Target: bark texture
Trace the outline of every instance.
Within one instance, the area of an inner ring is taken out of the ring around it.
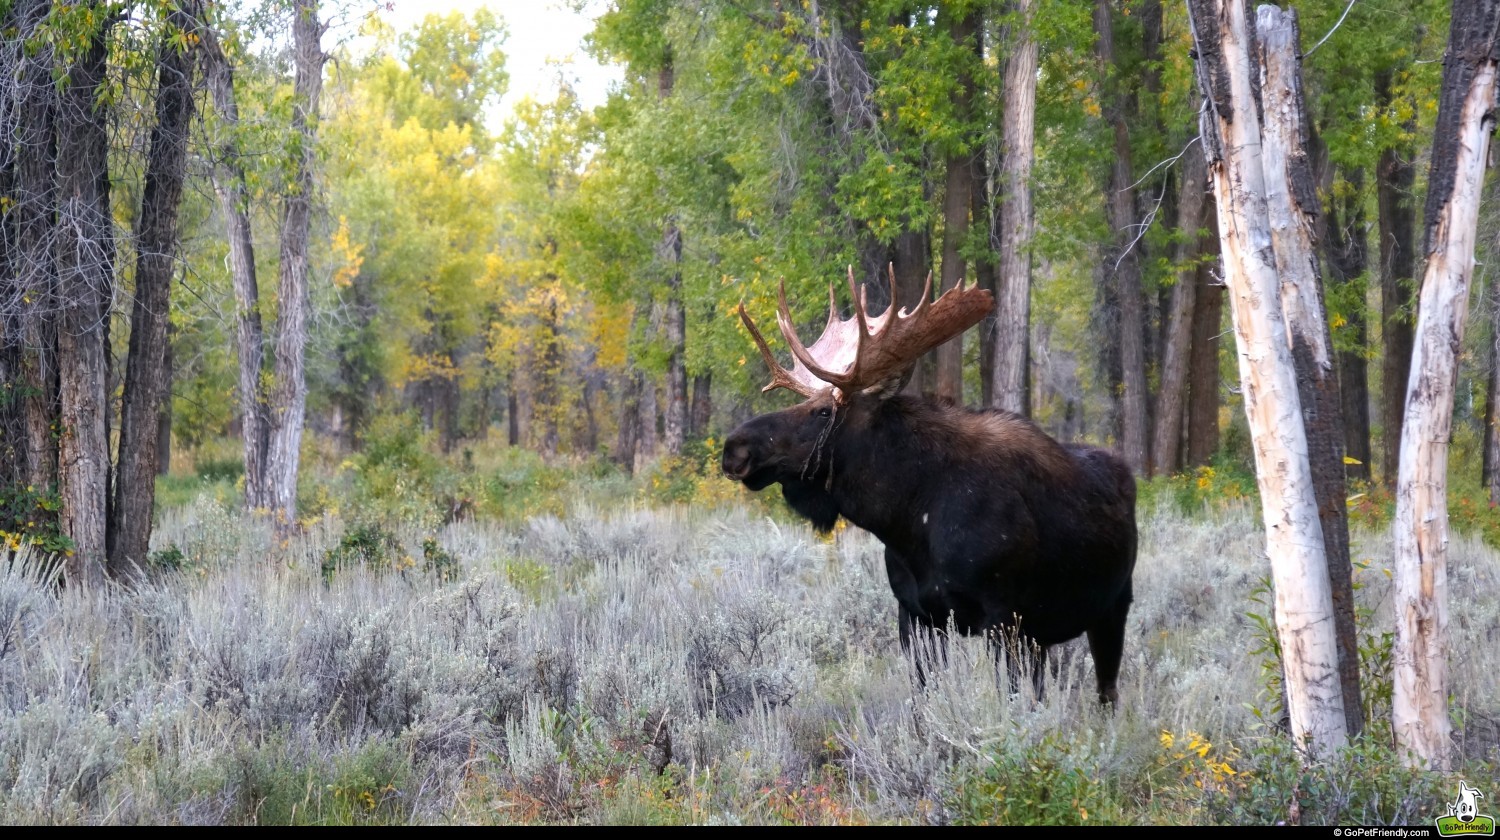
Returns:
[[[159,429],[162,404],[170,389],[170,372],[167,362],[171,286],[178,249],[178,213],[186,172],[188,130],[193,113],[193,67],[186,45],[166,35],[158,49],[158,78],[155,125],[152,130],[141,207],[136,229],[137,262],[129,348],[122,401],[114,503],[112,511],[109,570],[116,577],[135,578],[144,571],[149,545],[159,459]],[[196,15],[179,7],[168,13],[167,23],[173,30],[188,32]]]
[[[14,193],[16,202],[7,215],[13,226],[15,241],[13,285],[7,292],[19,316],[13,323],[19,345],[14,371],[20,390],[18,424],[23,446],[18,470],[27,484],[40,488],[53,488],[58,476],[57,448],[52,435],[59,414],[57,348],[57,281],[53,249],[56,191],[56,124],[59,102],[51,78],[54,55],[52,48],[36,38],[38,26],[44,21],[52,4],[47,0],[19,0],[12,10],[18,30],[15,78]]]
[[[210,175],[226,230],[229,268],[235,301],[238,374],[237,394],[239,403],[245,483],[245,504],[249,510],[270,510],[272,503],[266,491],[265,470],[269,428],[266,407],[269,399],[262,374],[265,344],[250,218],[249,192],[237,138],[239,119],[232,68],[211,27],[200,18],[198,32],[202,43],[201,58],[205,80],[219,121],[221,136],[214,152]]]
[[[1281,302],[1290,340],[1331,589],[1338,646],[1339,670],[1347,730],[1353,736],[1363,729],[1363,716],[1349,546],[1341,405],[1330,332],[1323,302],[1321,273],[1315,237],[1319,205],[1308,147],[1308,131],[1299,57],[1299,33],[1296,12],[1264,4],[1257,9],[1256,31],[1260,48],[1262,111],[1265,119],[1262,148],[1273,247],[1281,283]]]
[[[305,354],[309,325],[309,235],[314,192],[318,110],[325,57],[320,44],[324,26],[319,22],[317,0],[293,0],[293,38],[295,69],[292,129],[296,144],[292,187],[283,199],[278,290],[279,307],[269,410],[264,492],[279,530],[288,531],[296,526],[296,491],[306,404]]]
[[[1145,475],[1148,465],[1150,440],[1144,310],[1141,282],[1139,220],[1136,207],[1128,123],[1136,111],[1133,94],[1127,93],[1116,78],[1111,78],[1105,89],[1105,119],[1113,126],[1114,156],[1106,187],[1107,215],[1113,237],[1102,258],[1106,282],[1111,288],[1114,309],[1110,332],[1118,346],[1121,379],[1118,397],[1122,455],[1135,474]],[[1096,0],[1094,15],[1096,50],[1103,74],[1114,77],[1117,59],[1114,43],[1112,5],[1108,0]]]
[[[1447,458],[1457,374],[1474,261],[1479,206],[1491,132],[1495,129],[1497,70],[1500,65],[1500,0],[1477,0],[1454,4],[1441,90],[1424,219],[1424,250],[1427,257],[1416,326],[1416,340],[1406,395],[1406,421],[1402,432],[1396,493],[1394,595],[1396,621],[1392,723],[1397,743],[1409,763],[1437,770],[1448,770],[1451,760],[1446,638],[1448,620],[1446,570],[1448,533]]]
[[[114,237],[109,202],[107,111],[97,105],[106,74],[108,12],[101,6],[97,11],[101,22],[66,71],[69,81],[61,96],[57,122],[57,227],[54,242],[60,310],[58,318],[58,348],[60,423],[58,462],[62,530],[74,542],[74,553],[64,565],[68,581],[88,585],[102,582],[107,553],[108,489],[110,484],[108,394],[109,359],[108,316],[114,289]]]
[[[961,250],[968,235],[974,188],[973,152],[967,148],[955,150],[947,157],[939,295],[963,284],[968,266]],[[935,349],[937,375],[936,394],[960,402],[963,398],[963,339],[960,335]],[[973,51],[982,18],[976,8],[964,14],[950,16],[948,30],[953,42],[962,49]],[[974,80],[965,63],[957,76],[953,107],[960,120],[969,118],[974,96]]]
[[[1156,405],[1153,435],[1151,473],[1157,475],[1170,475],[1182,468],[1182,443],[1192,347],[1193,320],[1198,298],[1197,265],[1201,242],[1198,233],[1203,221],[1204,197],[1208,187],[1206,165],[1199,149],[1193,148],[1183,157],[1177,227],[1180,238],[1174,260],[1179,267],[1177,280],[1173,287],[1168,315],[1167,334],[1162,353],[1161,378]]]
[[[1038,46],[1030,28],[1033,0],[1015,0],[1013,6],[1019,21],[1010,34],[1004,69],[1004,116],[999,183],[1000,199],[999,265],[992,396],[993,406],[1028,416],[1031,411],[1029,380],[1030,346],[1031,243],[1034,219],[1030,176],[1034,159],[1034,129]]]
[[[1208,169],[1215,190],[1226,282],[1229,288],[1248,423],[1251,432],[1275,592],[1275,616],[1282,655],[1292,735],[1315,756],[1331,753],[1347,740],[1331,594],[1292,354],[1281,309],[1281,292],[1268,209],[1255,74],[1251,64],[1256,42],[1244,5],[1234,0],[1189,0],[1189,10],[1197,52],[1200,87],[1208,104],[1201,119]]]

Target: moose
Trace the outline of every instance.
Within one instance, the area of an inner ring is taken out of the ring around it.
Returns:
[[[881,315],[870,316],[850,270],[853,318],[842,319],[830,283],[830,312],[824,332],[809,349],[797,338],[782,281],[777,322],[794,358],[791,369],[781,366],[741,302],[738,312],[773,375],[764,392],[783,387],[806,398],[801,404],[747,420],[725,440],[721,465],[726,476],[757,492],[778,481],[788,505],[823,533],[832,529],[840,516],[882,541],[887,575],[898,604],[899,638],[904,653],[910,657],[914,639],[940,650],[949,623],[962,634],[986,636],[997,656],[1007,642],[1031,651],[1032,678],[1040,692],[1047,648],[1087,634],[1101,703],[1114,707],[1137,547],[1134,480],[1128,467],[1114,454],[1095,447],[1060,444],[1027,418],[1001,410],[970,410],[947,401],[901,394],[919,357],[982,320],[994,305],[990,291],[959,285],[932,302],[930,274],[921,299],[912,309],[899,308],[893,271],[889,305]],[[919,657],[915,663],[918,683],[926,684]]]

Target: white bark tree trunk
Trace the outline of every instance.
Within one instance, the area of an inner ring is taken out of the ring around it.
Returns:
[[[1397,743],[1412,764],[1447,770],[1451,752],[1445,636],[1447,627],[1446,558],[1447,541],[1446,472],[1455,386],[1473,268],[1479,206],[1490,135],[1495,126],[1500,0],[1454,4],[1433,152],[1425,217],[1427,265],[1421,288],[1413,354],[1400,447],[1396,494],[1394,596],[1395,614],[1393,726]]]
[[[1363,728],[1351,567],[1349,559],[1343,424],[1331,336],[1323,302],[1321,273],[1314,230],[1320,208],[1308,148],[1307,110],[1302,89],[1298,24],[1295,10],[1262,4],[1257,10],[1262,109],[1264,115],[1263,162],[1272,238],[1281,284],[1281,303],[1293,359],[1333,603],[1347,731],[1353,735]]]
[[[1275,593],[1275,616],[1282,654],[1292,735],[1315,756],[1330,753],[1346,741],[1343,700],[1338,672],[1331,595],[1293,364],[1280,304],[1280,284],[1268,212],[1252,56],[1254,51],[1244,5],[1236,0],[1190,0],[1189,7],[1197,49],[1200,85],[1209,106],[1203,111],[1202,128],[1211,182],[1215,190],[1226,285],[1230,297],[1247,418],[1251,432]]]

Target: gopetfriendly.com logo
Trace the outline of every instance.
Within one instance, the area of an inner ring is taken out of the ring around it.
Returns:
[[[1492,816],[1478,813],[1477,800],[1484,798],[1484,794],[1461,780],[1458,796],[1454,801],[1447,803],[1447,812],[1436,819],[1435,823],[1440,837],[1492,837],[1495,833],[1495,821]]]

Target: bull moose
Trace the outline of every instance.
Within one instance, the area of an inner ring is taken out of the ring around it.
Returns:
[[[752,418],[733,432],[723,445],[723,473],[756,492],[778,481],[791,508],[825,533],[842,517],[875,535],[884,544],[887,575],[899,606],[899,638],[907,655],[919,631],[924,642],[939,641],[949,622],[961,633],[1020,640],[1033,651],[1032,677],[1040,688],[1047,647],[1087,634],[1101,703],[1115,704],[1137,545],[1134,479],[1118,456],[1094,447],[1060,444],[1025,417],[999,410],[970,410],[943,400],[900,394],[920,356],[981,321],[994,305],[990,291],[957,287],[931,302],[931,276],[920,301],[910,310],[899,307],[893,276],[888,309],[871,317],[850,273],[853,318],[841,319],[830,284],[830,314],[823,334],[809,349],[797,338],[782,283],[777,321],[795,359],[790,370],[780,365],[741,303],[739,313],[773,375],[765,391],[784,387],[806,398],[800,405]]]

